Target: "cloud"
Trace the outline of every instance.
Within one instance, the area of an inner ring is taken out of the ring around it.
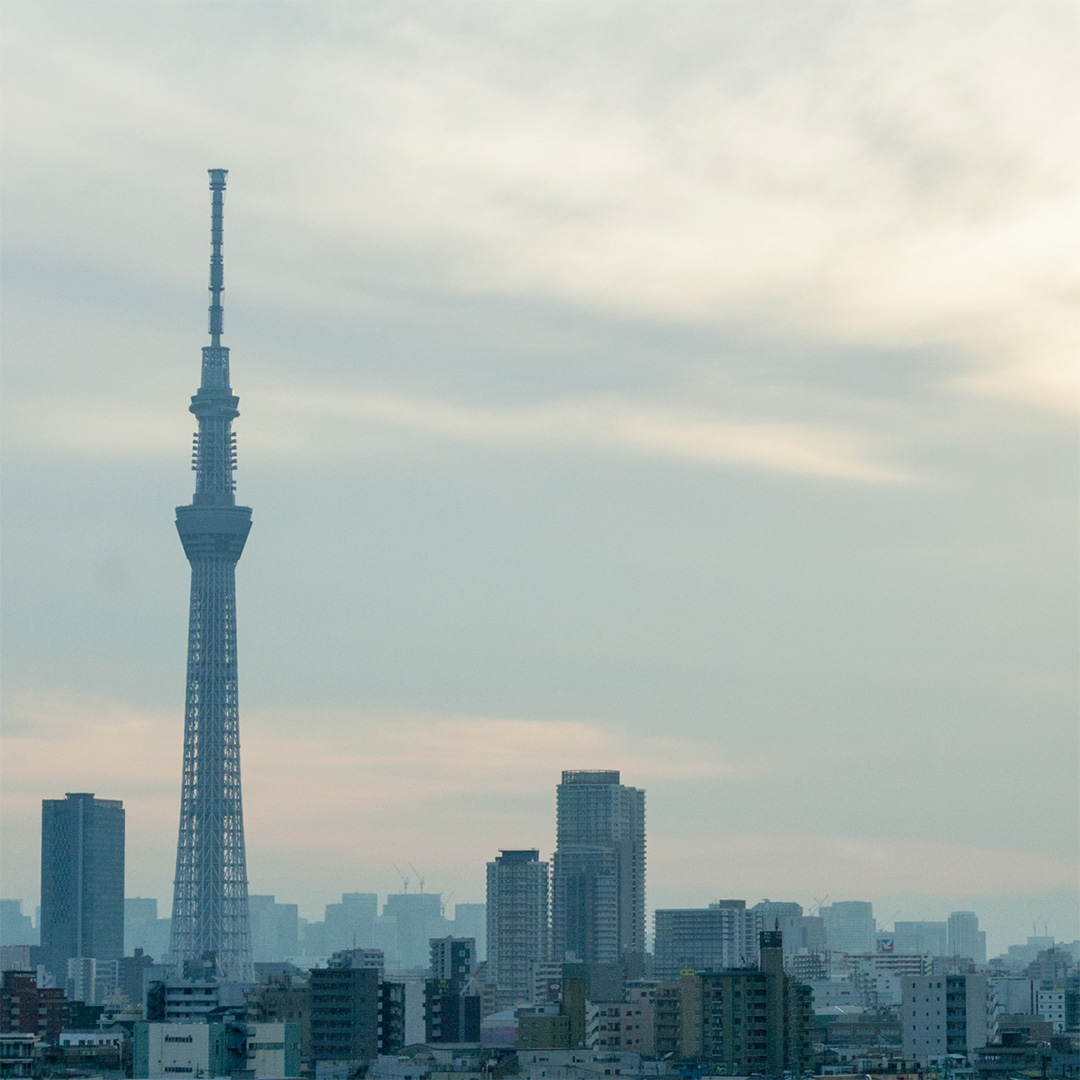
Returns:
[[[824,4],[780,19],[753,5],[685,5],[661,15],[636,6],[509,8],[372,9],[232,9],[221,16],[214,50],[193,59],[190,36],[202,33],[201,8],[171,8],[81,28],[56,22],[44,37],[33,9],[10,16],[8,140],[25,166],[25,184],[88,172],[126,201],[80,207],[64,238],[96,260],[136,261],[173,276],[159,242],[167,213],[152,205],[170,197],[189,158],[228,155],[242,199],[229,236],[248,256],[247,286],[271,302],[326,312],[361,309],[370,299],[356,281],[356,265],[374,260],[383,286],[468,294],[544,295],[616,315],[723,328],[738,322],[851,346],[933,347],[964,352],[973,370],[950,387],[1069,412],[1076,410],[1076,241],[1080,231],[1072,109],[1076,88],[1075,20],[1065,6],[858,7]],[[56,226],[22,237],[44,210],[9,224],[7,244],[38,243]],[[147,226],[117,234],[113,221],[135,213]],[[217,49],[232,59],[211,81],[198,73],[217,62]],[[163,127],[171,133],[170,157],[159,155]],[[152,54],[135,46],[148,34],[156,41]]]
[[[636,402],[613,395],[565,400],[525,407],[482,408],[384,394],[257,391],[244,399],[259,421],[245,436],[244,453],[323,458],[365,453],[375,441],[386,451],[386,433],[403,432],[433,440],[539,448],[569,448],[584,452],[613,452],[713,467],[741,467],[829,480],[874,484],[905,484],[914,480],[912,473],[874,461],[863,439],[837,428],[776,422],[747,422],[703,410]],[[138,404],[52,398],[38,409],[23,408],[12,416],[6,436],[10,443],[105,457],[167,454],[174,458],[189,436],[191,425],[178,410],[147,409]],[[414,438],[396,447],[412,453],[417,445]]]

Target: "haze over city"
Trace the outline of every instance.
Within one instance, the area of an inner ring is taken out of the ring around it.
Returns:
[[[647,794],[647,907],[700,907],[719,897],[872,900],[881,922],[978,911],[992,955],[1031,933],[1080,938],[1076,326],[1078,19],[1070,5],[819,4],[24,4],[3,11],[3,362],[2,895],[37,903],[42,799],[89,791],[127,808],[126,894],[171,902],[179,803],[189,569],[172,520],[192,492],[190,402],[205,338],[208,167],[228,168],[225,324],[239,406],[237,494],[255,521],[238,573],[240,721],[249,884],[315,918],[345,891],[398,892],[398,864],[459,903],[484,900],[484,864],[502,848],[553,850],[555,788],[563,769],[612,769]]]

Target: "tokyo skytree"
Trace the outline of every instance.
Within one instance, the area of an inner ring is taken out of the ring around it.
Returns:
[[[244,981],[253,980],[241,792],[236,640],[235,569],[251,526],[251,509],[235,505],[236,448],[231,423],[240,414],[230,384],[228,347],[220,345],[223,328],[223,209],[227,170],[209,169],[212,196],[209,329],[210,344],[202,348],[201,384],[189,407],[199,423],[191,456],[196,488],[191,504],[176,509],[176,525],[191,568],[190,604],[181,803],[170,944],[170,964],[184,977]]]

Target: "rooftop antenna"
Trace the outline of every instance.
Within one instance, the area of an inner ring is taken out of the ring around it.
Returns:
[[[409,880],[395,863],[392,863],[395,870],[401,878],[403,882],[403,889],[404,893],[408,893]]]

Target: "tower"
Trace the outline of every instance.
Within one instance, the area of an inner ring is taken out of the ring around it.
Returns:
[[[125,815],[121,801],[98,799],[88,793],[68,793],[64,800],[42,800],[41,887],[41,941],[44,967],[63,985],[67,975],[67,961],[78,958],[117,960],[124,955],[124,887]]]
[[[530,1002],[532,997],[532,969],[534,964],[547,960],[549,951],[548,909],[549,905],[548,864],[539,860],[538,849],[503,850],[495,860],[487,863],[486,893],[488,968],[494,975],[500,1007],[507,1007]]]
[[[182,787],[169,962],[177,969],[233,981],[249,981],[253,978],[240,776],[236,640],[235,571],[251,525],[251,509],[235,505],[233,473],[237,462],[232,422],[239,414],[229,379],[229,348],[220,344],[223,327],[223,208],[227,169],[209,169],[212,196],[209,325],[210,345],[202,348],[201,384],[189,407],[198,420],[191,462],[197,479],[191,504],[177,508],[176,526],[191,568],[191,580]]]
[[[553,959],[562,960],[572,957],[585,962],[614,962],[627,952],[642,953],[645,948],[645,792],[621,784],[619,771],[564,771],[557,792],[557,845],[553,861]]]

